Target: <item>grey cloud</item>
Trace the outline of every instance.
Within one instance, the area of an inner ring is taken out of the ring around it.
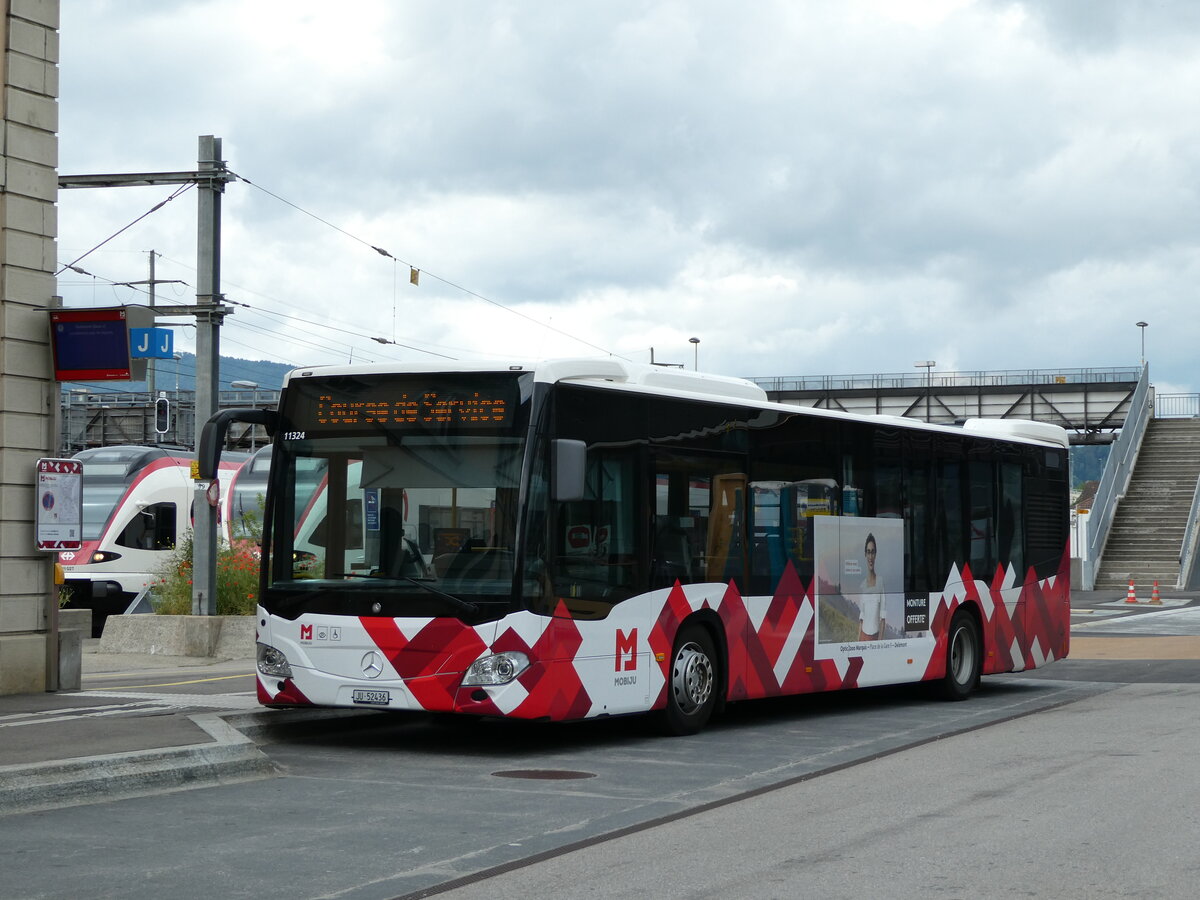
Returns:
[[[1018,7],[1044,28],[1049,39],[1066,49],[1090,53],[1108,53],[1120,48],[1145,42],[1188,40],[1200,32],[1200,7],[1192,0],[1150,0],[1146,2],[1130,2],[1122,0],[1025,0],[1021,3],[1010,0],[990,0],[994,6],[1002,8]]]

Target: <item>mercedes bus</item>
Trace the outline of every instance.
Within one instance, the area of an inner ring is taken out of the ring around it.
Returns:
[[[893,417],[854,415],[777,403],[748,381],[608,359],[504,365],[352,366],[295,370],[285,380],[278,410],[226,410],[209,420],[201,440],[201,477],[212,477],[229,421],[267,424],[274,441],[267,487],[257,631],[257,690],[261,703],[429,711],[566,721],[651,711],[669,733],[695,733],[725,704],[752,698],[930,681],[949,699],[966,699],[982,675],[1031,669],[1065,657],[1069,650],[1068,443],[1062,428],[1037,422],[973,419],[953,428]]]

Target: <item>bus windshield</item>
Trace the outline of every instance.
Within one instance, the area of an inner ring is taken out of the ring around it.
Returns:
[[[397,617],[464,614],[485,608],[507,613],[513,597],[520,488],[527,414],[521,414],[517,377],[447,378],[380,376],[378,380],[304,382],[285,396],[283,441],[275,453],[266,608],[289,619],[306,612]],[[496,399],[504,409],[489,422],[455,421],[466,412],[454,402],[482,396]],[[417,396],[417,412],[410,414],[402,404]]]

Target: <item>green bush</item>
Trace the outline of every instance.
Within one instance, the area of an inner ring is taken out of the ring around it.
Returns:
[[[216,575],[217,615],[252,615],[256,609],[259,580],[259,563],[256,543],[239,539],[233,547],[223,541],[218,545]],[[171,555],[166,565],[157,573],[152,592],[154,613],[165,615],[186,615],[192,613],[192,559],[193,541],[190,533]]]

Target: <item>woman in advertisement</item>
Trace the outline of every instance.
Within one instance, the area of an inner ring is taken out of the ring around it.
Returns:
[[[876,572],[877,542],[873,533],[868,533],[864,546],[867,573],[860,586],[859,605],[860,614],[859,633],[859,641],[873,641],[882,638],[885,624],[884,603],[885,596],[883,592],[882,580]]]

